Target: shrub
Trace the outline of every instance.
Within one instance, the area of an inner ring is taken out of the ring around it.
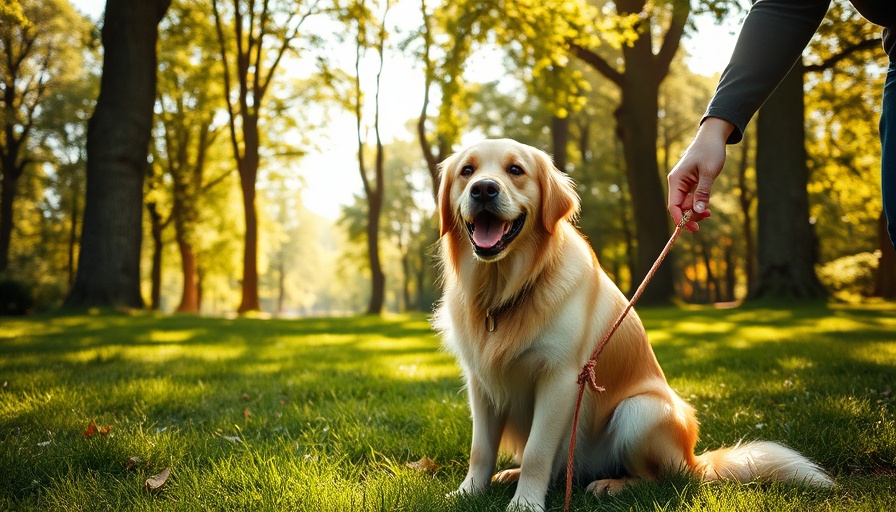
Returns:
[[[0,278],[0,316],[24,315],[30,312],[35,306],[35,302],[30,289],[24,283],[8,278]]]
[[[874,274],[878,265],[878,258],[873,252],[865,252],[839,258],[819,266],[817,269],[819,278],[830,291],[858,294],[865,296],[870,295],[873,289]]]

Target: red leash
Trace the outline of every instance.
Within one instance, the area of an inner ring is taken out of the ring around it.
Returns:
[[[578,377],[579,388],[572,426],[571,438],[566,471],[566,491],[564,512],[569,511],[571,497],[574,455],[577,433],[577,426],[586,382],[594,392],[602,392],[606,389],[597,384],[594,370],[597,359],[613,335],[634,305],[638,300],[649,282],[669,252],[684,226],[690,219],[692,211],[687,210],[661,253],[612,327],[592,353]]]

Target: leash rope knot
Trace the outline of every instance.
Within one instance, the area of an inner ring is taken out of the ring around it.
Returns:
[[[587,383],[592,390],[598,393],[602,393],[607,390],[603,387],[597,384],[595,371],[596,359],[590,359],[584,366],[583,370],[578,377],[578,383],[580,386]]]
[[[594,392],[603,393],[607,389],[597,384],[595,368],[597,359],[610,339],[641,295],[644,289],[668,254],[681,231],[690,219],[692,215],[692,210],[686,210],[679,223],[657,259],[646,275],[634,294],[609,331],[597,346],[584,366],[577,380],[579,388],[572,425],[566,472],[566,491],[564,512],[568,512],[571,498],[574,456],[576,442],[578,421],[586,383]]]

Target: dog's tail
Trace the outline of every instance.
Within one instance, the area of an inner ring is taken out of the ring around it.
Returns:
[[[705,481],[724,480],[733,480],[741,482],[784,482],[822,487],[833,487],[836,483],[819,466],[793,450],[772,442],[756,441],[757,442],[739,443],[732,447],[718,449],[697,456],[696,472]]]

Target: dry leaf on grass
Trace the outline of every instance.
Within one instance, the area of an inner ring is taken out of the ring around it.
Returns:
[[[440,467],[432,460],[428,456],[424,456],[423,458],[418,461],[406,463],[406,466],[416,471],[423,473],[435,473]]]
[[[94,436],[94,435],[98,433],[98,429],[93,421],[91,421],[83,433],[84,438],[90,438]]]
[[[166,483],[170,475],[171,471],[171,467],[166,467],[162,472],[156,475],[149,477],[145,482],[145,488],[151,492],[155,492],[161,489]]]
[[[138,457],[134,456],[127,459],[125,463],[125,467],[126,471],[132,471],[137,468],[136,467],[140,460]]]
[[[83,433],[84,438],[90,438],[97,434],[104,435],[108,435],[112,429],[111,425],[107,425],[101,428],[101,429],[96,426],[95,422],[91,421]]]

